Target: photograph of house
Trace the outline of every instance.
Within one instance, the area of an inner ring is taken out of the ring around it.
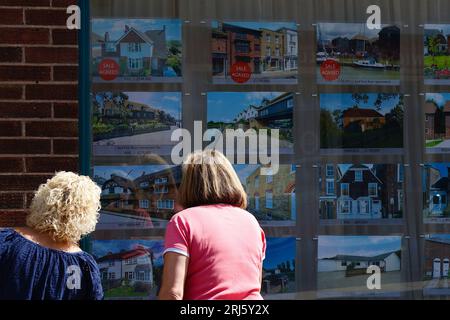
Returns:
[[[346,149],[379,148],[389,149],[403,148],[403,121],[404,110],[403,95],[396,94],[370,93],[362,94],[320,94],[320,147],[323,149]]]
[[[261,165],[233,165],[248,196],[248,211],[255,215],[258,220],[268,222],[275,224],[281,221],[295,221],[297,216],[296,211],[295,184],[295,175],[296,169],[295,165],[280,165],[278,173],[270,175],[261,175]]]
[[[92,243],[92,253],[99,267],[105,300],[115,300],[141,299],[143,300],[156,299],[158,293],[161,285],[163,262],[162,254],[164,250],[163,240],[94,240]]]
[[[264,299],[293,299],[292,294],[296,291],[295,284],[295,268],[296,246],[296,241],[294,237],[282,238],[272,238],[270,237],[266,239],[267,248],[266,251],[266,256],[263,262],[263,276],[261,293],[262,293]]]
[[[450,93],[426,93],[425,111],[424,109],[425,117],[424,119],[425,123],[425,141],[427,152],[450,152]]]
[[[325,298],[338,297],[356,297],[377,295],[386,296],[401,291],[401,236],[319,236],[318,245],[318,283],[319,297]],[[367,279],[371,275],[367,273],[368,266],[378,266],[381,273],[381,289],[377,290],[369,290],[367,287]]]
[[[403,214],[403,200],[404,166],[401,164],[326,164],[320,167],[319,174],[320,204],[320,219],[327,220],[362,220],[385,219],[393,219],[402,218]]]
[[[92,95],[92,113],[93,147],[94,155],[128,155],[157,153],[161,155],[170,155],[172,148],[177,142],[171,141],[171,135],[174,130],[181,127],[181,92],[99,92]]]
[[[149,165],[145,166],[96,166],[94,169],[94,181],[102,188],[101,199],[102,209],[97,229],[119,229],[128,227],[141,228],[148,228],[164,226],[174,213],[179,211],[176,202],[178,187],[181,181],[181,167],[168,165]]]
[[[251,78],[245,83],[277,83],[284,84],[297,83],[298,63],[298,33],[296,23],[274,22],[244,22],[212,21],[212,49],[213,83],[235,83],[231,75],[231,68],[236,62],[246,63],[251,71]]]
[[[293,149],[294,139],[292,130],[293,126],[294,93],[274,92],[209,92],[207,95],[207,113],[208,129],[218,129],[225,134],[225,129],[241,129],[245,131],[252,129],[254,130],[252,134],[255,138],[260,129],[268,129],[268,135],[270,135],[272,129],[279,129],[279,152],[283,154],[289,154],[293,153]],[[246,149],[248,153],[257,152],[258,145],[247,144]]]
[[[424,295],[439,295],[446,296],[450,295],[450,275],[449,271],[450,261],[450,235],[446,234],[425,235],[424,256]]]
[[[370,84],[399,85],[400,81],[400,27],[393,25],[382,25],[381,30],[369,30],[366,23],[319,23],[316,28],[317,46],[316,58],[317,66],[317,80],[319,84]],[[340,73],[338,78],[332,81],[324,77],[321,72],[321,64],[328,60],[337,62],[340,68]]]
[[[92,19],[91,45],[92,49],[92,68],[93,82],[112,81],[124,82],[137,81],[160,82],[176,82],[181,81],[182,44],[181,39],[181,21],[173,19]],[[102,62],[113,61],[115,74],[112,78],[102,77]]]
[[[450,24],[443,25],[429,24],[424,26],[424,68],[425,84],[432,85],[450,85]]]
[[[450,222],[450,210],[448,197],[450,190],[449,178],[450,168],[450,163],[428,163],[423,165],[422,172],[423,207],[424,218],[426,222]]]

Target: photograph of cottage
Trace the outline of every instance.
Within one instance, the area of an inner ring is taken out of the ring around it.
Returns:
[[[376,296],[389,296],[398,294],[401,290],[401,236],[319,236],[318,245],[318,296],[322,298],[353,297]],[[381,289],[371,290],[367,289],[367,280],[370,275],[366,270],[371,266],[378,266],[381,273]]]
[[[363,220],[386,219],[398,219],[403,217],[403,202],[404,166],[401,164],[326,164],[320,167],[319,172],[320,206],[320,219],[327,220]]]
[[[395,94],[372,93],[354,94],[320,94],[320,147],[323,149],[341,149],[384,148],[385,153],[389,149],[394,149],[403,148],[403,130],[404,108],[403,95]]]
[[[425,236],[424,253],[424,295],[431,296],[450,296],[450,275],[449,271],[450,261],[450,235],[446,234],[434,234]]]
[[[182,58],[181,21],[173,19],[92,19],[91,41],[92,69],[93,82],[115,81],[120,82],[144,81],[149,82],[181,82]]]
[[[317,80],[319,84],[365,84],[400,85],[400,28],[395,25],[382,25],[381,30],[369,30],[366,23],[319,23],[316,28],[317,46],[316,58],[317,68]],[[340,72],[339,77],[335,80],[330,80],[323,76],[321,72],[321,64],[330,60],[336,62],[339,66]]]
[[[171,135],[174,130],[181,127],[181,92],[99,92],[92,95],[92,114],[93,148],[94,155],[135,155],[156,153],[160,155],[170,155],[172,148],[177,142],[171,141]]]
[[[448,197],[450,190],[449,178],[450,168],[450,163],[428,163],[423,165],[422,172],[423,207],[423,211],[425,222],[450,222],[450,210]]]
[[[296,290],[295,285],[295,273],[296,241],[294,237],[280,238],[274,238],[268,237],[266,240],[266,255],[263,264],[263,274],[261,294],[262,294],[264,299],[293,299],[293,294]]]
[[[425,116],[424,120],[425,124],[425,141],[427,152],[450,152],[450,93],[426,93],[425,111],[424,109]]]
[[[92,245],[91,252],[99,266],[102,284],[104,292],[105,300],[143,300],[156,299],[161,285],[163,265],[163,255],[164,247],[163,240],[93,240]]]
[[[450,85],[450,24],[443,25],[427,24],[424,28],[424,68],[425,84],[430,85]]]
[[[284,92],[209,92],[207,95],[207,113],[208,129],[219,129],[223,134],[228,129],[241,129],[251,137],[256,138],[260,129],[268,129],[267,135],[271,136],[271,129],[277,129],[279,134],[278,140],[280,154],[293,154],[294,139],[292,130],[293,126],[294,93]],[[252,144],[247,142],[246,146],[247,153],[257,153],[258,143]],[[252,131],[247,132],[250,128]]]
[[[279,222],[287,221],[291,222],[296,220],[295,175],[296,169],[296,165],[280,165],[277,173],[266,175],[261,175],[261,165],[233,165],[248,196],[248,211],[255,215],[258,220],[267,223],[279,225]]]
[[[212,49],[213,83],[236,83],[232,77],[232,66],[239,62],[247,64],[252,76],[246,83],[266,83],[293,84],[297,83],[298,65],[298,32],[296,23],[280,22],[248,22],[212,21]]]
[[[112,229],[145,228],[161,227],[165,226],[167,222],[179,209],[176,204],[177,192],[181,179],[181,167],[168,165],[148,165],[146,166],[96,166],[94,169],[94,181],[102,188],[101,199],[101,213],[97,229]]]

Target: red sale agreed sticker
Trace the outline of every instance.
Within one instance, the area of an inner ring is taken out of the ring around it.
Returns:
[[[100,63],[98,67],[98,72],[101,78],[106,81],[110,81],[116,79],[120,72],[120,68],[119,64],[115,61],[111,59],[105,59],[100,62]]]
[[[323,78],[327,81],[333,81],[338,80],[341,72],[341,68],[340,65],[337,61],[329,59],[328,59],[321,64],[320,68],[320,72]]]
[[[238,62],[234,64],[233,64],[231,68],[231,76],[233,80],[234,81],[238,83],[244,83],[248,81],[251,78],[252,72],[250,67],[249,64],[242,62]]]

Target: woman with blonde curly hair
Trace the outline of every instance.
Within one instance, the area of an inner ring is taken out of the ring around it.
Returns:
[[[29,214],[26,221],[27,227],[0,230],[0,300],[42,300],[103,299],[103,294],[99,269],[93,257],[80,249],[78,243],[81,237],[94,231],[99,216],[101,189],[88,177],[69,172],[60,172],[40,186],[32,201]]]

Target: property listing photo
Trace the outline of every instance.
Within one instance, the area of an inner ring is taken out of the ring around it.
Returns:
[[[321,153],[331,154],[342,153],[344,148],[347,151],[366,151],[371,148],[374,152],[393,153],[399,153],[403,147],[404,98],[404,96],[399,94],[371,93],[348,93],[330,94],[320,94],[320,143]]]
[[[261,292],[264,299],[293,299],[296,291],[295,283],[296,253],[296,239],[292,237],[278,238],[268,237],[266,240],[267,244],[266,255],[263,264],[263,268],[262,287]]]
[[[252,154],[258,154],[259,141],[261,133],[266,133],[268,143],[267,150],[271,152],[270,148],[273,144],[272,140],[275,140],[279,147],[278,153],[283,154],[293,154],[294,143],[293,126],[293,114],[295,94],[290,92],[209,92],[207,95],[207,121],[208,129],[219,129],[224,135],[227,129],[242,129],[246,137],[237,138],[237,143],[245,143],[245,153]],[[278,138],[271,133],[274,128],[278,131]],[[240,147],[236,152],[243,153]],[[245,139],[249,139],[248,144]]]
[[[163,156],[170,155],[175,142],[170,139],[173,131],[181,127],[181,92],[98,92],[92,95],[92,115],[93,149],[94,156],[113,156],[157,154]]]
[[[320,207],[320,219],[334,223],[340,222],[347,223],[359,223],[364,222],[368,223],[379,222],[385,223],[387,219],[401,219],[403,215],[404,173],[404,168],[403,164],[327,164],[320,166],[319,173]]]
[[[182,82],[182,52],[181,21],[174,19],[95,19],[91,20],[91,54],[92,64],[91,69],[93,82]]]
[[[424,27],[424,72],[425,84],[430,85],[450,85],[450,24],[426,24]]]
[[[450,234],[431,234],[425,236],[424,253],[424,287],[423,291],[424,295],[429,297],[433,296],[442,297],[446,297],[450,296],[450,275],[449,271],[450,259]]]
[[[153,239],[151,240],[96,240],[92,241],[92,253],[99,267],[102,285],[104,292],[105,300],[155,300],[158,294],[161,285],[163,265],[163,257],[164,245],[163,240]]]
[[[401,236],[319,236],[318,245],[318,298],[394,298],[400,296],[403,286],[401,282]],[[380,278],[380,289],[370,289],[367,284],[369,277],[374,273],[367,269],[372,266],[378,267]]]
[[[227,21],[212,21],[212,62],[213,84],[230,84],[234,83],[241,84],[267,83],[282,84],[296,84],[298,80],[298,37],[297,24],[293,22],[261,22]]]
[[[446,153],[450,152],[450,93],[426,93],[425,109],[424,111],[425,115],[424,121],[425,123],[425,139],[426,151],[429,153]]]
[[[366,23],[318,23],[316,27],[317,46],[316,57],[316,72],[318,84],[333,84],[386,85],[400,85],[400,28],[395,25],[382,25],[380,29],[369,29]]]
[[[176,203],[178,188],[181,182],[181,166],[165,165],[149,165],[145,166],[94,166],[93,180],[102,188],[101,199],[101,207],[99,222],[97,226],[97,230],[117,230],[159,228],[163,228],[174,214],[180,210]]]
[[[296,165],[280,165],[277,173],[266,175],[261,175],[261,165],[253,165],[233,165],[248,196],[248,211],[256,216],[262,225],[287,226],[295,224],[297,214],[296,209],[295,184]]]
[[[450,223],[450,209],[448,199],[450,188],[449,179],[450,167],[450,163],[425,163],[422,168],[422,181],[423,203],[423,215],[425,223]]]

